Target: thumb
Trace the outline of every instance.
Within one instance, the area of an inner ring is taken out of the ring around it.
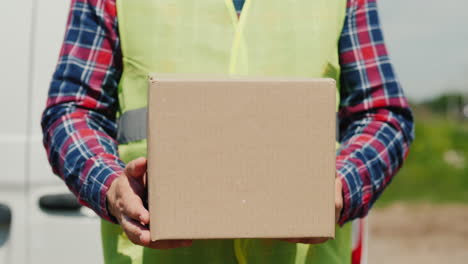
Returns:
[[[343,202],[342,187],[342,183],[341,178],[336,178],[335,181],[335,220],[337,224],[339,220],[341,215],[341,212],[343,208]]]
[[[147,162],[146,158],[142,157],[140,157],[128,163],[125,169],[125,174],[130,177],[137,178],[142,178],[144,175],[147,169]]]

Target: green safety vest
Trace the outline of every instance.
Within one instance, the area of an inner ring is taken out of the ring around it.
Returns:
[[[340,69],[338,55],[338,43],[344,22],[347,0],[246,0],[240,19],[238,19],[232,0],[117,0],[117,11],[123,59],[123,71],[118,90],[121,117],[130,116],[146,107],[148,82],[147,77],[149,73],[164,73],[234,75],[333,78],[339,83]],[[345,264],[351,263],[351,226],[337,227],[336,239],[320,245],[295,244],[281,241],[264,239],[196,240],[191,247],[167,250],[155,250],[141,247],[131,243],[118,225],[103,221],[101,225],[105,263],[113,264],[128,263],[136,264],[159,263],[170,264],[174,263],[253,264],[267,263],[302,264],[308,263]],[[146,139],[136,137],[119,142],[119,154],[124,162],[146,155]]]

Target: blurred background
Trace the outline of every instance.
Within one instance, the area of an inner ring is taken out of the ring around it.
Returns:
[[[394,66],[412,106],[415,115],[416,137],[406,164],[376,204],[370,218],[369,263],[466,263],[468,258],[468,65],[468,15],[464,12],[468,7],[468,2],[461,0],[436,1],[432,0],[379,0],[379,6],[381,19],[387,44]]]
[[[468,256],[468,38],[467,0],[436,1],[432,0],[379,0],[379,8],[387,45],[395,68],[413,108],[416,121],[416,138],[407,162],[390,186],[375,205],[370,217],[369,263],[466,263]],[[44,106],[49,82],[57,60],[68,12],[69,1],[59,0],[1,1],[0,32],[2,39],[0,46],[0,68],[2,99],[0,107],[0,163],[2,170],[0,177],[0,263],[102,263],[98,218],[89,210],[76,204],[61,181],[51,173],[41,142],[40,116]],[[87,254],[76,254],[76,247]]]

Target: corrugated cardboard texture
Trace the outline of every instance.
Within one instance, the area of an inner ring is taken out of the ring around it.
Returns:
[[[151,218],[151,235],[153,240],[174,239],[261,238],[323,237],[334,237],[335,117],[336,83],[329,79],[292,80],[280,79],[206,79],[150,78],[148,113],[148,160],[149,206]]]

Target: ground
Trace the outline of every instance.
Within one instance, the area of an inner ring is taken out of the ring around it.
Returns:
[[[397,203],[387,207],[374,209],[369,217],[370,227],[369,256],[369,264],[379,263],[380,264],[433,264],[445,263],[456,264],[468,263],[468,205],[440,205],[428,204],[410,205]]]

